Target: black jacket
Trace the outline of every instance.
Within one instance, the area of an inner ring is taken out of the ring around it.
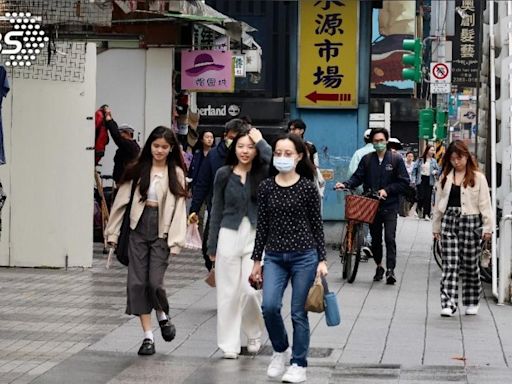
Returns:
[[[379,210],[394,210],[398,211],[399,201],[399,195],[403,194],[410,181],[403,159],[399,154],[395,154],[389,150],[385,154],[382,163],[379,164],[378,156],[376,152],[366,154],[360,161],[357,169],[349,180],[343,183],[348,188],[353,189],[362,184],[365,192],[376,192],[381,189],[384,189],[388,195],[386,199],[381,202]]]
[[[140,148],[135,140],[126,139],[122,137],[119,131],[117,123],[113,120],[106,121],[106,127],[115,143],[118,147],[114,157],[114,167],[112,176],[114,181],[118,184],[122,176],[128,163],[134,160],[139,156]]]

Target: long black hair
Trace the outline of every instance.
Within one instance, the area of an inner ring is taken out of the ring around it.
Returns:
[[[424,162],[426,162],[426,158],[429,150],[434,147],[432,144],[427,144],[425,148],[421,157],[422,158]],[[435,160],[434,156],[433,157]]]
[[[172,148],[167,157],[167,162],[169,185],[169,189],[173,195],[185,197],[188,196],[185,189],[178,179],[177,174],[176,167],[182,168],[184,175],[186,169],[177,138],[173,130],[163,126],[158,126],[150,134],[137,160],[127,168],[122,178],[121,183],[140,180],[139,188],[141,196],[141,201],[147,200],[147,193],[150,183],[150,175],[153,162],[153,157],[151,151],[152,142],[163,137]]]
[[[213,131],[208,129],[204,129],[206,130],[203,130],[199,133],[198,140],[192,149],[192,151],[194,154],[197,150],[204,151],[204,146],[203,142],[204,136],[206,133],[211,133],[213,136],[213,141],[212,146],[211,148],[215,147],[215,135]]]
[[[256,147],[256,155],[252,162],[251,169],[249,172],[250,177],[247,179],[250,183],[251,195],[251,199],[256,202],[258,188],[261,181],[269,176],[269,170],[268,165],[263,162],[260,156],[259,150]],[[241,138],[249,135],[249,130],[244,129],[234,138],[233,142],[230,147],[226,160],[226,164],[232,167],[236,166],[239,162],[238,158],[236,154],[236,149],[237,143]]]
[[[316,174],[316,169],[309,157],[305,141],[297,135],[289,133],[285,133],[277,137],[273,144],[273,152],[275,151],[277,143],[282,140],[289,140],[293,143],[298,154],[302,154],[302,159],[298,163],[296,167],[296,172],[303,177],[313,181]],[[270,175],[273,176],[277,175],[279,172],[273,165],[273,160],[270,167]]]

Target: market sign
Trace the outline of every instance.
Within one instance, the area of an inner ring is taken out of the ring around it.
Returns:
[[[181,63],[181,88],[187,90],[202,92],[234,92],[234,83],[233,56],[231,51],[203,50],[195,50],[193,51],[182,51]]]
[[[297,106],[305,108],[357,108],[358,104],[357,86],[358,82],[358,39],[359,1],[349,0],[326,0],[322,1],[310,0],[299,0],[299,61],[297,99]]]
[[[482,13],[480,0],[456,0],[455,5],[457,12],[455,12],[455,35],[452,42],[452,84],[465,87],[477,87],[479,76],[478,59],[481,55],[480,50],[480,33],[481,15]]]

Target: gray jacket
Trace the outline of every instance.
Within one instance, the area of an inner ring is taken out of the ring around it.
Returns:
[[[256,228],[257,212],[257,201],[251,198],[251,175],[248,173],[244,184],[242,184],[239,176],[233,173],[231,166],[225,165],[216,172],[213,190],[213,198],[207,247],[207,251],[208,255],[215,255],[217,250],[218,237],[220,228],[224,228],[236,230],[238,229],[244,217],[248,217],[252,227]],[[261,140],[257,145],[261,160],[268,169],[272,153],[272,149],[265,140]]]

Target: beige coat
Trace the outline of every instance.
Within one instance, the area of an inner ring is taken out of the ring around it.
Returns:
[[[186,205],[186,201],[184,197],[175,197],[168,188],[169,181],[167,167],[162,178],[156,185],[156,190],[159,209],[158,238],[167,238],[167,242],[171,253],[175,254],[179,253],[185,242],[187,222]],[[105,232],[108,242],[117,243],[126,206],[129,204],[132,182],[122,184],[120,187],[111,210],[110,217]],[[145,207],[145,202],[140,201],[141,196],[138,186],[135,190],[130,213],[130,229],[135,229],[142,214]],[[176,172],[181,184],[185,187],[185,178],[182,169],[177,167]]]
[[[485,176],[480,172],[476,172],[474,187],[465,187],[461,184],[461,210],[463,215],[481,214],[483,225],[483,233],[492,233],[493,229],[493,218],[490,197],[489,188]],[[451,187],[453,183],[453,172],[449,173],[443,190],[441,187],[441,179],[437,183],[437,187],[435,199],[435,205],[433,211],[433,233],[441,233],[441,224],[442,218],[447,208]]]

